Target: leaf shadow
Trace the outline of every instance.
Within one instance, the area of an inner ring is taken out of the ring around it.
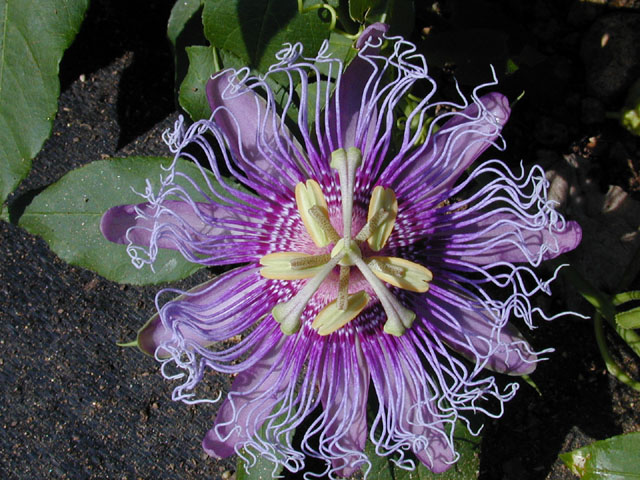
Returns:
[[[241,27],[243,40],[250,59],[250,68],[257,68],[271,39],[290,21],[298,14],[296,3],[292,1],[284,2],[277,0],[239,0],[237,6],[237,12]]]
[[[87,77],[124,56],[130,60],[121,77],[116,104],[120,133],[117,144],[119,149],[160,121],[175,109],[173,94],[174,74],[173,59],[166,31],[166,22],[158,22],[158,18],[168,19],[172,6],[170,2],[131,2],[127,0],[93,0],[90,5],[80,31],[73,44],[67,51],[61,63],[60,70],[61,91],[68,89],[82,74]]]
[[[18,225],[21,217],[26,209],[31,203],[36,196],[46,189],[50,185],[45,185],[40,187],[30,190],[14,196],[12,200],[7,204],[8,215],[10,223],[14,225]]]
[[[506,405],[504,416],[496,421],[486,423],[481,448],[481,459],[479,480],[489,480],[495,478],[518,478],[522,480],[541,480],[557,473],[553,471],[554,464],[558,463],[557,454],[564,450],[571,437],[577,435],[587,442],[591,439],[603,439],[621,433],[620,428],[615,422],[608,375],[597,374],[602,360],[595,349],[584,347],[594,341],[590,322],[578,321],[573,322],[557,320],[537,330],[534,338],[535,344],[555,347],[555,352],[549,355],[549,360],[539,363],[532,377],[543,394],[524,384],[514,399]],[[507,382],[501,377],[500,382]]]

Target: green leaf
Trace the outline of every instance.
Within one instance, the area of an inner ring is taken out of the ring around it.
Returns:
[[[327,55],[341,60],[345,69],[356,56],[358,51],[354,47],[354,41],[337,32],[332,32],[329,38],[327,53]],[[327,64],[322,62],[316,62],[315,64],[321,73],[327,75],[329,74],[329,68]],[[337,73],[334,68],[333,72],[333,76],[336,77]]]
[[[413,30],[415,14],[415,9],[413,0],[388,0],[385,2],[380,3],[379,7],[373,8],[369,11],[366,17],[367,23],[383,22],[389,24],[389,35],[394,36],[401,36],[408,39]]]
[[[379,0],[349,0],[349,14],[351,19],[359,23],[364,23],[365,21],[366,15],[369,10],[375,8],[379,4]]]
[[[191,117],[195,121],[200,119],[207,118],[212,114],[206,95],[206,84],[211,75],[220,69],[232,68],[239,70],[245,66],[241,60],[230,52],[223,50],[218,51],[219,58],[215,58],[217,49],[210,47],[195,46],[186,48],[189,56],[189,71],[180,89],[179,101],[181,106]],[[282,85],[275,81],[271,75],[264,80],[273,92],[275,101],[281,106],[288,96],[288,87]],[[293,104],[289,106],[288,114],[292,121],[297,122],[298,106]],[[251,75],[258,75],[256,71],[250,70]]]
[[[371,463],[371,469],[368,478],[372,480],[394,480],[392,465],[388,457],[376,455],[375,446],[368,438],[365,447],[365,451]]]
[[[372,466],[369,476],[369,480],[470,480],[477,479],[479,472],[479,456],[481,437],[472,435],[462,422],[457,422],[454,437],[454,447],[460,455],[458,462],[445,472],[438,474],[433,473],[424,465],[414,458],[417,468],[411,471],[400,469],[386,457],[378,457],[375,453],[375,447],[368,441],[365,450],[372,462]]]
[[[109,242],[102,236],[99,226],[102,215],[109,208],[116,205],[141,203],[145,200],[133,191],[144,192],[146,178],[157,190],[161,177],[168,173],[161,168],[172,163],[170,158],[142,157],[97,161],[69,173],[39,194],[27,208],[18,223],[31,233],[42,236],[56,254],[68,263],[92,270],[110,280],[128,284],[143,285],[175,281],[187,277],[202,266],[187,262],[179,252],[160,249],[154,266],[155,273],[148,267],[137,269],[132,265],[125,246]],[[202,177],[198,169],[191,163],[179,160],[179,168],[197,182]],[[194,187],[184,186],[190,194],[195,195]]]
[[[323,21],[323,10],[319,9],[299,14],[296,2],[292,0],[205,0],[203,19],[205,35],[214,47],[227,50],[237,56],[248,66],[264,73],[275,60],[275,54],[283,48],[283,44],[299,42],[303,44],[305,57],[315,56],[323,41],[330,36],[328,24]]]
[[[185,28],[187,24],[204,4],[204,0],[177,0],[171,11],[167,27],[167,35],[173,46],[176,46],[178,38]]]
[[[632,309],[625,311],[615,315],[615,321],[618,326],[625,329],[640,328],[640,306]],[[616,307],[628,302],[640,300],[640,291],[621,292],[613,297],[613,303]]]
[[[631,86],[626,99],[625,104],[620,113],[620,121],[623,127],[625,128],[633,134],[640,136],[640,78]]]
[[[201,19],[201,14],[204,4],[204,0],[177,0],[172,9],[169,19],[167,29],[167,35],[173,47],[174,63],[174,86],[176,98],[179,98],[179,88],[186,76],[190,64],[186,50],[188,46],[200,45],[203,46],[209,44],[204,35]]]
[[[236,468],[236,474],[235,476],[236,480],[263,480],[277,478],[277,476],[284,468],[281,464],[274,473],[275,464],[265,457],[263,456],[256,456],[256,462],[247,472],[245,461],[240,457],[238,457]]]
[[[57,109],[57,100],[60,88],[58,77],[59,65],[63,52],[72,42],[81,24],[88,4],[88,0],[0,0],[0,109],[0,206],[31,169],[31,160],[39,151],[50,134]]]
[[[287,81],[283,85],[277,81],[272,74],[264,78],[265,82],[272,91],[274,100],[277,105],[282,106],[288,100],[289,94],[289,86]],[[224,68],[232,68],[236,70],[239,70],[247,66],[243,62],[243,61],[230,52],[223,50],[219,51],[223,67]],[[288,108],[287,115],[295,125],[297,122],[297,117],[299,110],[296,102],[292,102]],[[254,70],[250,70],[250,74],[257,77],[260,73]]]
[[[265,480],[274,478],[278,478],[279,474],[283,471],[284,465],[276,465],[264,455],[255,455],[244,450],[241,454],[251,460],[255,458],[255,462],[250,468],[242,457],[238,456],[236,467],[236,480]],[[285,411],[274,420],[276,424],[286,421],[287,416],[287,412]],[[266,426],[264,423],[258,431],[257,435],[263,438],[266,436]],[[283,404],[279,402],[272,411],[272,414],[279,411]],[[287,434],[290,438],[295,434],[295,429],[291,429]]]
[[[631,329],[640,328],[640,307],[637,307],[630,310],[620,313],[615,316],[615,320],[618,325],[623,328],[627,329]]]
[[[577,450],[559,455],[560,459],[577,475],[583,480],[621,480],[640,479],[640,432],[636,432],[618,436],[597,442]]]
[[[208,117],[212,114],[206,95],[206,84],[211,75],[216,72],[216,61],[214,48],[202,46],[193,46],[186,49],[189,60],[189,67],[188,72],[180,87],[179,100],[180,105],[190,116],[195,121]]]

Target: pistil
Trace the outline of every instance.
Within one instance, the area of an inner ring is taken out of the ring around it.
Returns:
[[[351,268],[355,266],[361,273],[378,299],[387,317],[384,324],[384,332],[400,337],[413,323],[417,315],[402,305],[385,284],[385,282],[399,288],[416,292],[426,292],[433,277],[431,271],[419,264],[400,258],[383,256],[363,257],[360,245],[366,242],[371,250],[376,252],[383,249],[394,228],[398,210],[398,202],[392,189],[379,186],[374,187],[369,206],[366,223],[352,239],[353,206],[356,170],[362,163],[362,156],[359,148],[337,149],[332,153],[331,166],[338,172],[342,205],[343,229],[341,237],[336,231],[329,218],[327,202],[318,183],[311,179],[296,185],[295,193],[297,207],[306,230],[316,246],[321,248],[334,244],[329,253],[314,255],[297,252],[277,252],[266,255],[259,260],[263,267],[260,272],[263,277],[282,280],[309,279],[302,289],[290,300],[276,305],[272,310],[273,317],[280,325],[282,332],[287,335],[297,332],[301,325],[301,316],[310,300],[332,271],[339,266],[339,278],[336,298],[318,313],[311,326],[320,335],[330,335],[357,317],[366,307],[371,297],[364,289],[349,295]]]
[[[338,149],[332,153],[331,167],[338,171],[341,189],[343,221],[343,238],[346,245],[352,241],[351,235],[353,200],[353,196],[355,181],[355,172],[362,162],[362,156],[360,150],[351,146],[348,150]]]

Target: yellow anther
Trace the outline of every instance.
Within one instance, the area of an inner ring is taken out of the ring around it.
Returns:
[[[429,290],[429,284],[433,279],[433,275],[431,271],[422,265],[397,257],[383,257],[379,256],[368,259],[368,264],[374,274],[382,280],[396,287],[415,292],[423,293]]]
[[[315,181],[310,179],[306,183],[301,182],[296,185],[295,191],[295,195],[297,207],[306,229],[316,246],[321,247],[328,245],[331,241],[328,234],[323,227],[309,211],[313,207],[317,206],[324,217],[328,219],[328,206],[319,184]]]
[[[395,194],[392,189],[376,186],[373,191],[369,205],[368,214],[368,223],[380,217],[379,211],[383,210],[388,213],[372,230],[367,240],[370,247],[373,251],[378,251],[382,249],[386,243],[394,227],[398,209],[398,203]]]
[[[263,256],[260,260],[260,264],[264,266],[259,272],[265,278],[281,280],[295,280],[313,277],[317,273],[321,270],[323,264],[331,258],[327,255],[320,255],[316,256],[297,252],[276,252]]]
[[[342,310],[338,308],[337,301],[331,302],[317,315],[312,324],[312,328],[316,330],[322,336],[327,335],[341,328],[359,315],[367,305],[370,299],[369,295],[364,290],[350,295],[349,294],[347,302],[346,309]]]

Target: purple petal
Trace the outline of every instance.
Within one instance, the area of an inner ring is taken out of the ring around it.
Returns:
[[[218,411],[213,428],[209,431],[203,441],[203,448],[210,455],[217,458],[225,458],[235,453],[235,446],[239,447],[255,435],[264,422],[271,414],[277,403],[282,400],[282,395],[289,386],[291,379],[291,370],[285,371],[287,367],[281,354],[284,339],[250,368],[238,374],[234,381],[229,394]]]
[[[198,242],[218,236],[231,234],[232,227],[234,223],[250,221],[247,217],[238,213],[231,208],[214,203],[195,202],[194,204],[173,200],[165,200],[161,207],[156,207],[148,203],[143,203],[135,205],[123,205],[110,208],[102,217],[100,227],[103,237],[112,242],[122,244],[130,244],[148,247],[153,240],[158,248],[178,250],[185,241]],[[154,239],[154,227],[157,231]],[[161,213],[157,214],[159,208]]]
[[[433,401],[424,399],[419,395],[415,384],[416,379],[403,364],[401,373],[405,376],[399,381],[391,381],[391,399],[404,399],[399,417],[400,428],[417,436],[426,437],[428,444],[426,448],[420,450],[414,447],[411,448],[417,458],[434,473],[441,473],[447,470],[452,466],[455,456],[455,452],[442,431],[443,423],[438,421],[431,411],[436,411],[437,407]],[[422,402],[421,415],[420,421],[417,416],[418,406]],[[430,409],[425,408],[424,403],[426,401],[431,404]]]
[[[323,433],[325,437],[338,438],[337,445],[330,448],[339,450],[340,458],[332,458],[332,465],[338,475],[344,477],[348,477],[358,470],[364,462],[364,456],[353,454],[346,454],[342,452],[363,452],[367,437],[366,405],[368,393],[370,375],[359,342],[342,348],[342,357],[328,359],[328,363],[324,369],[329,381],[320,386],[320,394],[325,413],[330,422],[327,428]],[[351,352],[346,350],[355,349],[355,355]]]
[[[238,83],[231,71],[224,71],[209,80],[206,87],[207,97],[213,113],[212,119],[224,134],[237,161],[250,179],[266,184],[278,182],[292,190],[300,178],[300,174],[291,161],[302,149],[293,138],[283,121],[278,117],[274,106],[270,105],[252,90]]]
[[[228,331],[229,326],[241,320],[251,321],[250,316],[253,302],[238,303],[239,299],[254,296],[257,290],[263,291],[268,280],[259,275],[259,267],[240,267],[224,273],[199,285],[165,304],[160,311],[171,317],[170,327],[162,321],[157,313],[139,330],[137,339],[139,349],[150,355],[158,354],[161,358],[169,355],[164,349],[157,350],[162,345],[176,340],[176,335],[179,331],[181,339],[179,344],[197,344],[205,347],[233,335],[235,331]],[[185,310],[198,321],[188,319],[180,313]],[[263,298],[260,304],[267,305]],[[257,315],[263,314],[261,309]]]
[[[110,208],[102,217],[100,226],[103,236],[108,240],[115,243],[149,246],[155,225],[175,226],[181,228],[187,226],[195,236],[215,234],[212,226],[203,221],[202,215],[212,217],[219,212],[226,211],[223,207],[214,204],[204,203],[195,204],[200,212],[200,216],[191,204],[185,202],[166,200],[162,206],[163,213],[155,217],[156,207],[148,203],[133,205],[123,205]],[[174,249],[178,248],[174,240],[169,236],[161,236],[157,238],[156,243],[159,248]]]
[[[423,464],[437,474],[451,467],[455,458],[455,451],[445,432],[446,421],[440,418],[436,397],[431,389],[429,375],[421,364],[423,360],[415,350],[417,338],[407,333],[401,337],[384,336],[377,341],[366,339],[363,349],[377,394],[382,404],[374,421],[374,425],[379,422],[385,426],[381,439],[371,439],[377,444],[399,444],[410,447]]]
[[[380,183],[387,184],[397,192],[421,191],[425,185],[432,185],[429,196],[434,197],[447,191],[453,186],[460,176],[499,136],[502,128],[511,114],[508,99],[499,93],[490,93],[477,99],[483,108],[481,110],[477,102],[456,113],[435,133],[413,158],[407,160],[402,156],[396,158],[386,171],[393,174],[390,179],[382,179]]]
[[[454,235],[450,251],[464,260],[477,265],[486,265],[498,262],[527,262],[537,265],[542,261],[551,259],[576,248],[580,243],[582,236],[581,227],[575,222],[558,223],[551,227],[539,227],[525,224],[521,218],[509,213],[497,213],[479,220],[471,227],[472,231],[458,236]],[[458,240],[462,240],[460,244],[455,244]]]
[[[370,143],[375,134],[375,125],[377,117],[377,111],[376,102],[374,97],[375,91],[372,81],[375,70],[372,64],[360,56],[356,56],[346,69],[338,86],[338,96],[331,99],[327,112],[330,126],[329,133],[332,140],[330,148],[334,150],[340,147],[345,148],[356,146],[364,152],[364,147]],[[383,36],[389,29],[388,24],[376,23],[366,28],[358,39],[356,46],[359,49],[365,48],[365,52],[367,56],[377,55],[383,40]]]
[[[482,366],[496,372],[514,375],[530,374],[536,369],[537,356],[532,350],[527,341],[515,327],[508,323],[500,327],[487,315],[481,311],[466,309],[447,303],[442,304],[432,296],[427,307],[431,314],[423,321],[436,328],[440,337],[454,350],[475,362],[479,361],[487,363]]]
[[[379,22],[377,22],[365,28],[361,34],[358,38],[356,42],[356,49],[362,49],[368,42],[376,44],[376,40],[382,39],[383,36],[387,33],[389,29],[389,25]]]

